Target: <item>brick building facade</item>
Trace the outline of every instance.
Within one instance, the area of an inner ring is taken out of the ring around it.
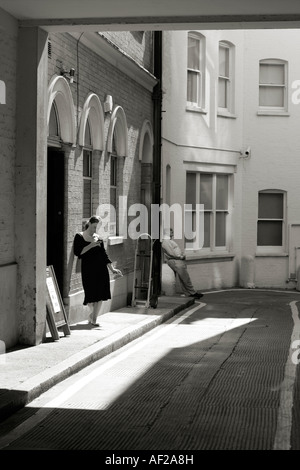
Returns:
[[[153,75],[152,33],[139,32],[135,34],[120,33],[50,34],[48,44],[49,61],[48,74],[50,87],[49,96],[58,97],[48,104],[55,107],[58,122],[61,110],[61,120],[69,120],[69,127],[75,126],[76,142],[68,142],[73,137],[71,132],[68,136],[53,136],[48,130],[48,166],[51,165],[51,154],[62,153],[65,191],[64,202],[64,221],[60,235],[63,264],[56,267],[56,271],[62,275],[61,288],[65,302],[68,307],[70,322],[85,316],[82,306],[83,295],[80,274],[76,273],[72,247],[74,234],[82,228],[82,224],[91,214],[100,214],[102,204],[116,205],[117,218],[116,227],[109,227],[105,239],[108,255],[124,274],[123,279],[111,280],[113,295],[112,300],[103,304],[103,311],[126,305],[128,294],[131,289],[134,261],[135,241],[128,236],[127,225],[121,228],[121,218],[126,216],[129,224],[131,218],[126,215],[130,206],[141,202],[141,178],[145,167],[152,164],[153,128],[153,111],[152,92],[156,81]],[[111,201],[112,181],[112,169],[111,162],[112,155],[116,156],[116,201]],[[83,158],[90,158],[91,167],[89,176],[84,175],[86,163]],[[91,201],[84,200],[87,196],[85,185],[91,185]],[[48,184],[51,193],[51,186],[55,186],[56,170]],[[74,68],[74,82],[70,80],[67,72]],[[119,202],[119,196],[125,201],[125,207],[121,208]],[[64,94],[64,104],[59,104],[60,94]],[[74,116],[64,116],[68,107]],[[52,234],[50,228],[48,245],[52,245]],[[51,108],[48,112],[49,118],[48,128],[51,127]],[[90,142],[85,142],[88,127]],[[147,189],[151,199],[151,183]],[[63,134],[62,124],[57,124]],[[57,251],[57,241],[53,251]],[[48,264],[52,264],[50,255]],[[53,192],[57,193],[57,186]],[[53,263],[59,263],[59,259]]]
[[[0,330],[2,344],[9,348],[18,343],[37,344],[42,341],[46,330],[46,265],[53,265],[70,323],[87,319],[80,273],[76,272],[76,259],[73,254],[73,240],[76,232],[81,231],[84,221],[94,214],[102,215],[105,221],[104,239],[109,256],[125,276],[118,279],[111,278],[112,300],[103,303],[103,312],[126,305],[132,289],[135,241],[128,236],[128,226],[135,216],[128,214],[128,208],[133,204],[152,201],[152,177],[154,136],[153,127],[153,91],[157,81],[153,74],[153,34],[149,32],[123,33],[47,33],[35,28],[19,31],[17,21],[5,12],[1,15],[1,78],[6,88],[6,103],[0,108],[1,160],[1,206],[0,210],[1,246],[0,258],[1,300]],[[116,221],[109,220],[101,211],[104,204],[116,204]]]

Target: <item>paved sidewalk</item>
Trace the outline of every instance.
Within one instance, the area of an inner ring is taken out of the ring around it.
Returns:
[[[21,408],[51,387],[95,361],[114,351],[140,336],[194,303],[194,299],[177,296],[170,297],[164,296],[159,298],[157,309],[138,307],[127,307],[107,313],[98,318],[101,327],[92,327],[85,321],[70,326],[71,336],[64,336],[63,331],[59,340],[55,341],[48,335],[45,342],[37,346],[19,348],[0,356],[0,421],[2,421],[17,410]]]

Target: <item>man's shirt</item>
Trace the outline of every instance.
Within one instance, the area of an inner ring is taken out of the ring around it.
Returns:
[[[175,241],[171,239],[163,239],[162,243],[162,247],[164,251],[165,256],[167,260],[175,257],[176,258],[180,257],[182,255],[181,251],[179,247]]]

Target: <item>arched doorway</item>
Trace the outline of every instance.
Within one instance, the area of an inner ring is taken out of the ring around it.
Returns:
[[[60,139],[59,123],[57,115],[56,105],[53,102],[49,124],[49,134],[47,158],[47,266],[52,265],[54,269],[60,291],[63,296],[63,271],[64,249],[64,219],[65,215],[64,204],[65,180],[64,154],[61,148]]]
[[[75,123],[73,102],[70,88],[68,83],[65,78],[56,75],[50,83],[48,91],[48,114],[47,118],[48,130],[47,174],[47,266],[52,265],[54,269],[60,291],[62,296],[64,292],[64,273],[65,251],[65,213],[66,199],[65,195],[66,185],[66,171],[65,167],[66,155],[66,148],[68,143],[70,150],[75,141]]]
[[[110,161],[110,206],[115,209],[110,216],[110,235],[118,237],[122,237],[127,232],[127,222],[125,210],[125,207],[123,207],[122,196],[124,192],[124,160],[128,155],[128,128],[126,115],[123,108],[117,105],[113,111],[110,120],[107,139],[107,154]]]

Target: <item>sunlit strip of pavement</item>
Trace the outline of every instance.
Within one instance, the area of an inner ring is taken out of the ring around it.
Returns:
[[[43,405],[36,413],[6,435],[0,438],[0,449],[7,447],[11,443],[21,437],[27,432],[36,426],[41,422],[56,408],[60,407],[66,401],[89,383],[108,369],[132,354],[145,347],[145,343],[149,343],[166,333],[166,331],[172,329],[195,313],[200,308],[204,307],[206,303],[200,303],[182,315],[173,318],[166,323],[153,334],[151,334],[146,340],[145,338],[130,347],[125,351],[119,353],[102,365],[85,376],[69,387],[57,397]],[[29,405],[33,407],[33,402]]]

